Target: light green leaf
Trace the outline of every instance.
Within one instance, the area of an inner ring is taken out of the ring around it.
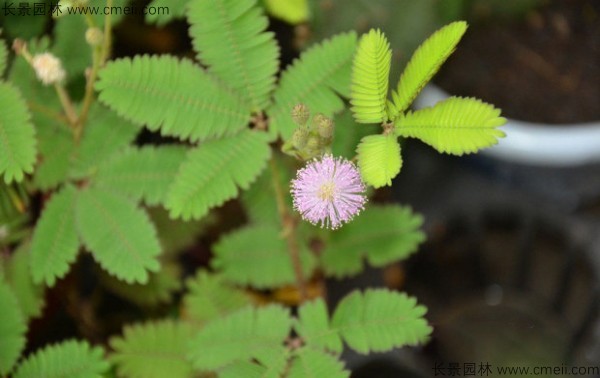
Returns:
[[[5,183],[18,182],[22,181],[25,173],[32,173],[36,155],[36,145],[35,132],[27,106],[20,92],[11,84],[4,82],[0,82],[0,124],[0,175],[3,175]]]
[[[135,324],[124,328],[122,337],[113,337],[109,342],[114,351],[109,360],[116,364],[119,375],[130,378],[179,378],[194,377],[191,364],[186,358],[187,346],[190,338],[193,334],[193,328],[187,324],[170,320],[164,320],[141,324]]]
[[[313,348],[319,348],[335,352],[336,353],[341,353],[343,349],[342,341],[336,331],[332,329],[330,325],[329,316],[326,305],[323,299],[319,298],[310,302],[305,302],[299,309],[297,322],[294,328],[307,346]]]
[[[402,161],[400,153],[400,146],[395,135],[391,134],[387,135],[380,134],[363,137],[356,150],[358,157],[358,165],[363,180],[368,184],[376,188],[379,188],[386,185],[391,186],[392,180],[400,171],[402,165]]]
[[[68,272],[70,264],[75,261],[80,245],[75,223],[76,190],[71,186],[67,186],[52,196],[43,211],[34,231],[31,248],[31,272],[35,283],[45,282],[49,286],[53,286],[58,278],[62,278]]]
[[[103,358],[103,349],[96,347],[91,347],[86,341],[80,341],[70,340],[61,343],[52,345],[38,351],[21,363],[14,374],[14,378],[60,378],[64,377],[75,378],[102,378],[109,368],[109,364]]]
[[[332,319],[332,326],[337,330],[348,346],[360,353],[382,352],[407,345],[415,345],[425,342],[432,330],[423,317],[427,311],[425,307],[417,304],[416,300],[403,293],[393,292],[386,289],[368,289],[363,293],[356,291],[347,296],[338,304]]]
[[[100,71],[96,89],[100,92],[99,99],[121,116],[139,125],[145,125],[152,131],[160,130],[162,135],[168,135],[195,141],[235,134],[249,123],[251,110],[246,106],[204,70],[187,60],[179,60],[170,56],[145,56],[115,60],[109,63]]]
[[[422,89],[438,70],[445,61],[454,51],[458,43],[466,31],[467,27],[467,23],[463,21],[456,21],[440,29],[433,34],[424,42],[419,47],[412,56],[400,78],[396,92],[392,92],[393,103],[389,110],[390,115],[390,119],[394,119],[410,105]]]
[[[290,115],[292,108],[299,103],[307,105],[312,114],[321,113],[329,117],[344,109],[344,104],[340,96],[349,97],[350,93],[350,76],[352,59],[356,44],[356,35],[353,31],[346,34],[340,34],[308,49],[282,74],[278,88],[274,92],[274,103],[268,110],[271,128],[285,139],[289,139],[296,127]]]
[[[209,273],[203,270],[199,270],[195,277],[187,281],[188,293],[183,297],[184,311],[187,319],[195,323],[202,325],[222,317],[251,304],[250,297],[242,290],[234,287],[227,283],[218,275]]]
[[[309,17],[309,7],[308,0],[264,0],[265,6],[270,15],[291,24],[297,24],[308,21]]]
[[[5,375],[9,373],[19,357],[25,345],[26,339],[25,340],[26,325],[25,318],[20,310],[18,301],[14,294],[4,280],[0,279],[0,316],[0,374]]]
[[[189,0],[152,0],[148,6],[149,8],[152,7],[155,9],[154,15],[149,12],[145,15],[145,21],[151,24],[155,24],[159,26],[163,26],[171,21],[175,19],[182,18],[185,16],[186,5],[188,4]]]
[[[36,317],[41,315],[44,302],[44,290],[42,286],[34,283],[30,270],[31,259],[30,248],[30,243],[24,241],[3,264],[4,268],[4,276],[8,284],[15,295],[22,313],[27,318]]]
[[[135,206],[133,202],[119,195],[96,188],[89,187],[79,193],[77,201],[76,218],[78,230],[83,242],[103,268],[116,277],[129,283],[147,283],[149,278],[149,271],[156,272],[161,268],[156,256],[160,253],[160,246],[156,235],[156,231],[145,211]]]
[[[297,353],[292,363],[287,378],[315,378],[319,377],[336,378],[346,378],[350,377],[350,372],[344,369],[344,365],[339,359],[324,351],[307,348],[302,348]]]
[[[228,365],[222,369],[219,370],[219,378],[238,378],[242,377],[247,378],[266,378],[268,371],[266,367],[247,361],[240,361]]]
[[[279,50],[272,32],[265,32],[268,25],[268,20],[264,15],[262,9],[256,6],[256,0],[191,0],[188,7],[187,18],[191,26],[189,30],[194,48],[198,53],[197,58],[208,67],[210,72],[237,92],[250,106],[253,111],[257,112],[262,110],[268,106],[271,93],[275,86],[276,76],[279,66]]]
[[[498,139],[505,136],[504,132],[496,128],[505,124],[506,119],[500,116],[500,109],[474,98],[451,97],[431,107],[401,115],[395,120],[396,133],[401,136],[417,138],[441,152],[456,155],[468,154],[493,145],[497,143]]]
[[[281,233],[280,229],[273,226],[263,225],[259,226],[250,226],[230,233],[221,238],[214,248],[214,257],[212,261],[212,266],[221,273],[226,280],[241,285],[249,285],[259,289],[279,287],[295,282],[295,276],[287,245]],[[302,245],[299,252],[305,276],[310,276],[315,265],[314,256]]]
[[[96,185],[123,194],[137,201],[143,200],[150,205],[164,203],[170,185],[173,181],[178,170],[186,155],[187,149],[182,146],[173,145],[173,146],[130,148],[115,156],[100,166],[92,181]]]
[[[221,205],[227,200],[234,198],[238,195],[239,189],[247,189],[263,170],[270,156],[271,151],[269,147],[266,134],[247,130],[235,136],[206,142],[189,152],[187,159],[181,166],[167,196],[166,206],[172,217],[180,217],[186,220],[191,218],[198,219],[206,215],[210,208]]]
[[[354,220],[335,232],[331,233],[321,256],[321,264],[326,274],[340,278],[351,275],[358,274],[363,268],[363,259],[367,260],[371,266],[381,267],[393,262],[404,259],[417,251],[418,247],[425,239],[425,235],[420,229],[423,223],[423,219],[421,215],[413,213],[410,208],[397,205],[371,205],[361,215]]]
[[[380,30],[372,29],[369,33],[362,36],[359,42],[356,54],[354,57],[352,73],[351,98],[352,110],[355,120],[360,123],[381,123],[387,121],[386,105],[388,92],[389,78],[389,74],[391,62],[391,52],[390,45],[385,36]]]
[[[283,341],[288,337],[291,326],[291,320],[289,310],[275,304],[259,308],[247,308],[207,324],[191,342],[188,356],[197,370],[214,370],[237,361],[247,361],[251,359],[256,359],[263,365],[268,366],[281,359],[285,352]]]

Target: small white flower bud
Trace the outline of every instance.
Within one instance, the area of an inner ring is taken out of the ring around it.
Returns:
[[[97,27],[87,28],[85,35],[86,42],[91,46],[95,47],[101,45],[103,41],[103,35],[102,31],[98,28]]]
[[[39,80],[45,85],[56,84],[62,82],[65,78],[66,74],[59,59],[50,53],[44,53],[40,54],[36,54],[32,60],[32,65]]]

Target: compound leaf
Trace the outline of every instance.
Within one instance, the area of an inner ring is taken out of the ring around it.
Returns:
[[[376,188],[379,188],[386,185],[390,186],[394,177],[399,173],[402,165],[402,161],[400,153],[400,146],[395,135],[391,134],[389,135],[377,134],[363,137],[356,150],[357,151],[358,165],[363,180],[368,184]]]
[[[19,357],[25,345],[26,320],[21,311],[16,297],[8,285],[0,278],[0,315],[0,374],[4,376],[9,373]]]
[[[359,123],[381,123],[387,121],[387,113],[386,108],[389,80],[389,75],[391,60],[391,54],[390,45],[385,36],[380,30],[372,29],[369,33],[364,35],[359,42],[356,54],[353,61],[352,73],[351,96],[351,107],[355,120]]]
[[[417,138],[441,152],[456,155],[468,154],[496,144],[498,139],[506,135],[496,128],[506,123],[506,119],[500,116],[500,109],[474,98],[451,97],[431,107],[401,115],[395,120],[396,133],[401,136]]]
[[[4,265],[4,276],[8,285],[15,294],[22,313],[26,318],[36,317],[41,315],[44,302],[44,290],[42,285],[34,283],[32,275],[30,273],[31,255],[29,242],[23,242],[5,262],[0,267]]]
[[[308,347],[315,348],[315,347],[335,352],[336,353],[341,353],[343,348],[342,341],[336,331],[331,328],[328,311],[325,302],[320,298],[310,302],[306,302],[299,308],[298,315],[298,319],[295,325],[295,329],[304,342]]]
[[[317,350],[309,348],[301,348],[296,354],[289,371],[288,378],[324,377],[333,378],[346,378],[350,377],[350,372],[344,369],[344,365],[338,358],[321,350]]]
[[[297,24],[308,21],[310,14],[308,0],[264,0],[264,4],[267,11],[270,15],[291,24]]]
[[[265,133],[247,130],[235,136],[206,142],[189,152],[187,158],[181,166],[167,195],[166,206],[172,217],[180,217],[186,220],[193,218],[198,219],[207,214],[210,208],[220,205],[226,201],[237,196],[240,188],[246,190],[259,175],[266,165],[271,153]]]
[[[188,60],[182,60],[169,56],[149,56],[145,55],[111,61],[100,71],[96,89],[100,92],[99,99],[121,116],[139,125],[145,125],[152,131],[160,130],[163,135],[169,135],[193,141],[236,134],[249,123],[251,110],[234,95],[224,88],[210,75]]]

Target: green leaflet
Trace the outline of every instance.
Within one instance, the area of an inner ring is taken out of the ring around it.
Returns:
[[[148,209],[149,214],[156,227],[161,245],[163,248],[163,253],[165,257],[171,257],[175,258],[181,252],[187,248],[195,245],[199,236],[205,232],[207,227],[211,226],[215,222],[216,218],[210,215],[204,218],[200,221],[184,221],[177,219],[173,219],[169,217],[168,211],[161,207],[154,207]]]
[[[190,0],[152,0],[148,6],[153,7],[157,10],[155,14],[150,14],[150,12],[145,15],[145,21],[151,24],[155,24],[159,26],[163,26],[173,20],[179,18],[183,18],[185,15],[186,6]],[[168,9],[168,12],[159,12],[159,7],[164,7]]]
[[[44,290],[43,285],[35,284],[30,273],[31,256],[30,251],[30,243],[24,241],[5,261],[0,264],[3,268],[5,280],[15,295],[22,313],[25,318],[37,317],[41,315],[44,302]],[[0,268],[0,276],[2,270]]]
[[[209,323],[191,340],[188,356],[197,370],[214,370],[238,361],[247,361],[255,359],[265,366],[276,364],[285,356],[284,340],[288,337],[291,327],[292,320],[289,314],[289,310],[277,305],[271,305],[259,308],[248,307],[232,314]]]
[[[169,135],[194,141],[236,134],[249,123],[251,110],[202,69],[188,60],[182,60],[169,56],[144,56],[111,61],[99,72],[99,80],[96,85],[100,100],[123,117],[139,125],[145,125],[152,131],[160,130],[162,135]]]
[[[54,194],[47,203],[37,224],[33,234],[31,249],[31,272],[35,283],[45,282],[50,287],[54,285],[57,278],[62,278],[68,272],[70,264],[75,261],[80,245],[75,223],[75,212],[77,192],[72,186],[66,186],[59,192]]]
[[[149,271],[156,272],[161,268],[156,256],[160,253],[160,246],[156,235],[156,231],[145,211],[139,208],[131,201],[119,195],[96,188],[87,188],[79,192],[77,202],[76,220],[79,233],[83,242],[103,268],[116,277],[129,283],[146,283],[149,278]]]
[[[274,91],[274,103],[268,110],[271,128],[286,140],[290,138],[296,127],[291,117],[290,113],[293,107],[300,103],[306,104],[313,114],[322,113],[326,116],[331,116],[345,108],[340,96],[346,97],[350,96],[350,76],[352,59],[356,44],[356,34],[352,32],[346,34],[340,34],[310,48],[306,51],[289,67],[282,74],[278,88]]]
[[[223,278],[238,285],[248,285],[261,289],[278,287],[295,282],[295,276],[287,245],[281,234],[280,228],[274,226],[263,225],[259,226],[249,226],[232,232],[222,237],[214,247],[214,256],[211,265],[222,274]],[[305,276],[310,276],[315,265],[314,257],[304,246],[300,245],[300,254]]]
[[[367,260],[371,266],[381,267],[393,262],[404,259],[417,251],[418,247],[425,239],[425,235],[420,229],[424,219],[418,214],[413,213],[410,208],[397,205],[370,205],[358,218],[331,234],[321,255],[321,264],[326,274],[337,278],[357,274],[363,269],[363,259]]]
[[[358,157],[358,165],[363,180],[368,184],[376,188],[379,188],[386,185],[391,186],[392,180],[400,171],[402,164],[400,152],[400,146],[395,135],[392,134],[388,135],[379,134],[363,137],[356,150]]]
[[[186,358],[186,353],[189,340],[193,332],[192,327],[185,323],[171,320],[164,320],[141,324],[135,324],[124,328],[122,337],[113,337],[109,342],[114,351],[109,359],[117,365],[117,370],[121,376],[132,378],[181,378],[194,377],[191,364]]]
[[[179,167],[185,158],[187,150],[182,146],[173,145],[173,146],[130,148],[115,156],[100,166],[97,173],[92,180],[93,184],[125,195],[137,201],[144,200],[146,204],[153,205],[164,203],[170,185],[173,181]]]
[[[0,374],[4,375],[8,374],[19,357],[25,345],[26,320],[20,310],[18,300],[8,285],[0,278],[0,315]]]
[[[288,378],[322,377],[333,378],[346,378],[350,377],[350,372],[344,369],[344,365],[339,359],[324,351],[304,347],[297,352],[289,370]]]
[[[27,106],[19,91],[11,84],[4,82],[0,82],[0,121],[0,175],[3,175],[5,183],[18,182],[22,181],[25,173],[31,173],[35,162],[36,148],[35,132]]]
[[[268,25],[268,21],[261,8],[257,7],[256,0],[191,0],[188,7],[187,17],[191,26],[189,30],[194,48],[198,53],[198,59],[209,67],[209,71],[222,81],[235,90],[250,106],[253,112],[260,111],[268,106],[271,93],[275,86],[275,75],[279,66],[279,50],[272,32],[264,32]]]
[[[103,349],[96,347],[91,347],[87,342],[83,341],[70,340],[61,343],[52,345],[38,351],[23,361],[15,371],[14,378],[60,378],[64,377],[75,378],[90,378],[95,377],[100,378],[109,369],[109,365],[103,358]]]
[[[491,146],[497,143],[497,139],[506,135],[496,128],[506,123],[506,119],[500,116],[500,109],[474,98],[451,97],[431,107],[401,115],[395,120],[396,133],[401,136],[418,138],[440,152],[458,155],[475,152],[483,148]]]
[[[394,119],[409,106],[421,90],[439,69],[440,67],[453,52],[456,46],[466,31],[467,27],[467,23],[463,21],[458,21],[449,24],[437,31],[424,42],[419,47],[414,53],[407,65],[399,81],[398,86],[396,91],[392,93],[393,102],[390,107],[389,112],[389,118]]]
[[[221,276],[214,274],[210,274],[203,270],[199,270],[194,278],[187,280],[188,293],[184,296],[183,300],[186,318],[196,324],[202,325],[222,317],[251,304],[250,298],[243,290],[236,288],[225,282]]]
[[[185,161],[181,166],[167,195],[166,206],[172,217],[180,217],[185,220],[192,219],[198,219],[206,215],[210,208],[221,205],[224,201],[237,197],[240,188],[245,190],[256,179],[264,168],[271,153],[265,133],[246,130],[235,136],[206,142],[189,152]]]
[[[303,339],[307,346],[314,348],[318,348],[334,352],[340,354],[343,349],[342,341],[339,335],[331,328],[328,311],[325,303],[322,297],[312,301],[303,303],[298,312],[298,319],[294,327],[298,334]]]
[[[73,135],[69,131],[65,125],[56,121],[44,118],[44,124],[38,121],[43,117],[34,113],[34,121],[36,126],[39,150],[41,157],[41,161],[37,166],[34,172],[33,182],[36,188],[43,190],[48,190],[53,188],[66,181],[68,177],[71,166],[71,158],[76,147],[74,142]]]
[[[381,123],[387,121],[386,101],[387,101],[391,55],[390,45],[386,38],[381,31],[372,29],[369,33],[362,36],[359,42],[356,54],[353,61],[352,74],[351,97],[352,110],[354,117],[358,123]]]
[[[386,289],[368,289],[363,293],[356,291],[347,296],[338,304],[332,318],[332,326],[350,347],[359,353],[380,352],[407,345],[416,345],[425,341],[432,330],[423,317],[427,311],[425,307],[417,304],[416,300],[403,293],[393,292]]]
[[[265,6],[268,13],[272,16],[291,24],[298,24],[309,20],[310,12],[308,0],[263,0]]]

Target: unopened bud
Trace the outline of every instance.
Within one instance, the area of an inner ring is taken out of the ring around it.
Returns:
[[[321,147],[320,139],[316,136],[311,135],[308,139],[307,143],[306,144],[306,149],[310,151],[317,150]]]
[[[327,140],[331,139],[333,135],[334,129],[334,125],[333,121],[329,118],[321,115],[322,116],[318,118],[316,122],[316,127],[318,132],[321,137]]]
[[[59,59],[50,53],[42,53],[34,56],[32,60],[32,65],[39,80],[46,85],[56,84],[62,82],[65,78],[66,74]]]
[[[295,130],[292,136],[292,144],[294,148],[298,149],[302,149],[307,143],[309,135],[309,131],[305,128],[304,127],[300,127]]]
[[[93,47],[101,45],[103,41],[103,37],[104,37],[102,32],[99,28],[95,27],[92,27],[87,29],[85,35],[86,42],[91,46]]]
[[[297,104],[292,110],[292,117],[294,121],[297,125],[304,126],[309,118],[310,114],[309,110],[307,106],[303,104]]]

